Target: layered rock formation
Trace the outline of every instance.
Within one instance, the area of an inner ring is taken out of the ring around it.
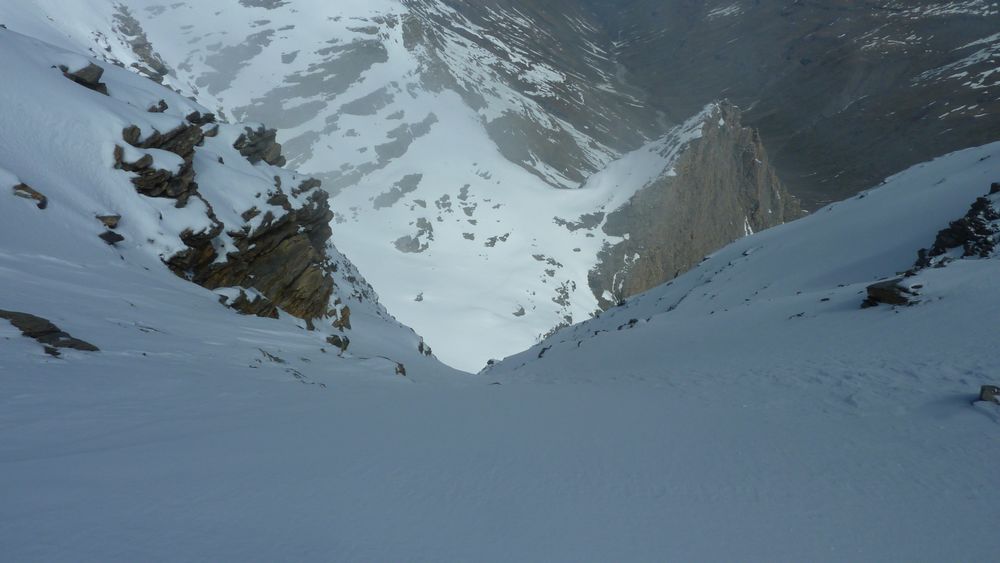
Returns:
[[[175,199],[177,207],[185,207],[191,198],[199,198],[207,208],[212,227],[201,230],[187,230],[180,234],[187,249],[163,259],[176,274],[210,289],[239,287],[254,291],[252,299],[242,291],[233,299],[222,299],[224,303],[245,314],[274,317],[279,309],[305,320],[312,327],[314,320],[329,317],[337,324],[343,309],[329,303],[334,293],[333,266],[327,253],[333,216],[326,193],[315,179],[304,179],[296,187],[284,188],[280,176],[275,176],[273,190],[266,194],[258,194],[265,202],[242,211],[243,224],[227,225],[217,218],[210,203],[200,195],[193,163],[197,149],[207,137],[218,135],[218,126],[204,132],[202,125],[215,121],[193,113],[185,123],[166,133],[153,131],[144,138],[140,127],[130,126],[123,131],[123,140],[133,148],[166,151],[181,157],[182,164],[174,170],[157,168],[150,153],[145,153],[135,161],[127,161],[125,146],[116,146],[114,156],[118,167],[135,174],[132,183],[145,196]],[[284,163],[280,148],[275,142],[274,130],[248,128],[233,144],[250,162]],[[220,257],[222,235],[230,238],[235,248]],[[336,328],[345,328],[341,322]]]
[[[590,283],[603,308],[613,306],[620,300],[656,286],[681,274],[700,262],[705,255],[739,238],[799,217],[801,213],[799,203],[784,187],[774,171],[760,137],[754,129],[742,127],[740,111],[732,105],[723,104],[704,122],[701,138],[691,143],[674,166],[673,175],[666,175],[638,193],[623,207],[608,216],[604,229],[608,234],[626,238],[623,242],[608,247],[602,252],[600,265],[590,273]]]

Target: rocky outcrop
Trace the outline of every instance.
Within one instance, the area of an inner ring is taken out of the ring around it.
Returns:
[[[993,254],[1000,240],[998,224],[1000,213],[994,205],[996,200],[987,197],[980,197],[972,205],[966,215],[939,232],[931,249],[922,249],[918,254],[916,268],[927,268],[943,262],[945,256],[953,251],[961,249],[960,258],[986,258]],[[990,195],[1000,199],[1000,184],[994,183],[991,188]]]
[[[115,147],[114,157],[117,168],[136,173],[132,181],[139,193],[151,197],[163,197],[177,200],[177,207],[184,207],[190,197],[197,192],[197,186],[194,182],[193,160],[196,146],[203,144],[206,133],[199,125],[185,123],[164,134],[155,131],[145,139],[142,138],[142,131],[134,125],[123,129],[123,139],[131,146],[142,149],[156,149],[174,153],[184,160],[179,170],[174,171],[156,168],[153,157],[147,154],[132,162],[125,160],[125,150],[120,146]]]
[[[329,317],[339,322],[340,312],[329,304],[335,289],[326,247],[332,233],[330,223],[333,217],[327,194],[316,180],[307,179],[287,193],[276,176],[274,190],[266,196],[269,210],[249,209],[243,213],[244,225],[222,225],[206,201],[213,226],[203,231],[184,231],[181,235],[185,250],[164,259],[174,273],[210,289],[237,287],[256,290],[261,297],[250,298],[244,292],[227,304],[242,313],[268,317],[275,317],[279,308],[312,324],[312,320]],[[159,149],[178,155],[184,160],[179,169],[174,171],[157,168],[152,157],[147,153],[130,163],[125,157],[126,149],[117,145],[114,156],[117,167],[136,174],[132,181],[137,190],[145,196],[175,199],[178,207],[184,207],[192,196],[200,198],[193,163],[195,152],[207,136],[217,134],[217,128],[205,132],[201,127],[215,121],[214,115],[195,113],[188,116],[187,122],[164,134],[155,131],[143,140],[139,127],[131,126],[122,131],[125,142],[138,149]],[[249,129],[233,145],[251,161],[277,163],[285,161],[271,129]],[[220,259],[217,240],[224,232],[232,239],[237,249]],[[119,236],[110,230],[101,236]],[[248,223],[260,217],[253,227]]]
[[[237,140],[234,146],[250,163],[265,162],[271,165],[280,167],[286,165],[286,160],[281,151],[281,145],[277,143],[276,138],[277,131],[273,129],[267,129],[262,125],[255,129],[247,127],[244,133]]]
[[[612,306],[619,301],[670,280],[698,264],[704,256],[744,236],[797,218],[801,213],[797,200],[787,192],[777,177],[756,131],[741,126],[739,109],[723,103],[704,123],[702,137],[691,144],[679,158],[671,175],[666,175],[638,193],[623,207],[608,216],[604,229],[609,235],[627,237],[623,242],[606,248],[600,255],[600,264],[590,273],[590,284],[603,309]]]
[[[332,233],[329,224],[333,217],[324,191],[315,187],[307,190],[308,198],[303,207],[293,208],[284,194],[276,193],[269,203],[281,205],[285,214],[278,216],[267,210],[259,227],[253,230],[230,231],[238,250],[227,255],[225,262],[219,264],[211,238],[192,236],[185,242],[191,249],[172,258],[167,262],[174,271],[209,289],[237,286],[256,289],[275,305],[295,316],[308,320],[330,316],[330,300],[335,288],[327,260],[326,245]]]
[[[941,268],[958,259],[983,259],[997,256],[1000,242],[1000,184],[993,183],[987,197],[978,197],[964,217],[950,223],[948,227],[939,231],[932,247],[919,250],[915,265],[900,277],[875,283],[867,287],[867,296],[861,308],[869,308],[883,304],[896,306],[917,304],[922,284],[912,284],[907,282],[927,268]]]
[[[93,352],[100,351],[97,347],[87,342],[73,337],[46,319],[30,314],[19,312],[0,310],[0,318],[8,320],[13,326],[22,332],[23,336],[35,339],[42,345],[47,354],[58,357],[61,349],[69,349]]]

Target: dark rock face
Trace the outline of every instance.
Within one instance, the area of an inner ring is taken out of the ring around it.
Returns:
[[[947,3],[934,0],[855,2],[836,0],[787,1],[721,0],[586,0],[581,3],[596,11],[612,35],[618,34],[618,56],[628,81],[648,93],[648,100],[675,121],[692,114],[709,102],[724,97],[747,110],[744,123],[759,130],[781,180],[810,210],[846,198],[900,170],[948,152],[996,140],[1000,114],[1000,81],[994,72],[1000,58],[1000,14],[994,2]]]
[[[939,262],[941,257],[950,251],[958,248],[962,249],[961,258],[987,258],[994,252],[1000,239],[998,225],[1000,213],[994,206],[994,202],[989,197],[980,197],[975,201],[966,215],[939,232],[932,248],[920,250],[916,264],[918,269],[932,266]]]
[[[252,232],[234,233],[238,252],[228,254],[226,263],[214,265],[215,253],[210,239],[191,237],[190,251],[173,257],[168,263],[177,273],[190,276],[193,281],[211,289],[237,286],[254,288],[276,305],[294,316],[306,319],[315,319],[330,316],[329,302],[334,290],[334,281],[328,270],[326,245],[332,233],[329,225],[334,215],[329,208],[326,192],[313,188],[305,205],[297,210],[285,205],[285,214],[277,218],[268,211],[261,226]]]
[[[84,68],[76,71],[70,72],[68,68],[63,66],[59,68],[63,73],[65,77],[82,86],[106,96],[108,95],[107,85],[99,81],[103,78],[104,69],[97,65],[91,63]]]
[[[327,194],[316,180],[307,179],[289,193],[285,192],[276,178],[276,186],[267,203],[282,208],[282,215],[267,210],[259,225],[251,231],[250,225],[222,225],[206,201],[213,227],[201,232],[184,231],[180,237],[188,249],[164,259],[174,273],[210,289],[241,287],[258,291],[264,297],[252,299],[243,294],[228,305],[246,314],[273,317],[279,308],[308,321],[336,315],[329,303],[335,289],[326,247],[332,233],[330,226],[333,214],[329,207]],[[217,128],[206,133],[201,127],[215,121],[213,114],[187,116],[189,122],[165,134],[154,131],[145,141],[138,127],[130,126],[123,131],[124,141],[137,148],[166,150],[183,158],[183,164],[178,172],[155,169],[152,157],[145,155],[134,162],[126,162],[123,147],[115,147],[116,167],[136,174],[132,181],[138,191],[146,196],[176,199],[178,207],[184,207],[191,197],[200,197],[193,163],[195,152],[207,136],[217,134]],[[261,128],[255,131],[250,129],[236,141],[235,147],[251,161],[272,163],[284,163],[279,144],[274,142],[274,131]],[[214,240],[227,231],[238,247],[219,262]],[[245,222],[256,218],[261,212],[255,207],[241,214]],[[290,203],[289,195],[296,197],[307,196],[304,204],[297,208]],[[109,231],[105,235],[119,237],[116,233]]]
[[[238,151],[252,163],[263,161],[268,164],[280,167],[286,165],[286,159],[281,153],[281,145],[276,142],[277,131],[260,126],[257,130],[247,127],[245,133],[238,138],[234,146]]]
[[[48,203],[48,198],[41,193],[27,185],[22,183],[17,185],[12,188],[14,195],[20,197],[27,199],[34,200],[38,209],[46,210]]]
[[[604,228],[608,234],[618,236],[629,235],[627,240],[602,252],[600,265],[590,275],[590,285],[603,308],[614,306],[620,300],[654,287],[679,275],[699,263],[705,255],[745,235],[797,218],[801,214],[798,201],[786,191],[770,165],[769,158],[756,131],[741,126],[739,109],[724,104],[705,121],[702,138],[694,142],[680,158],[675,167],[676,176],[662,178],[637,194],[626,206],[610,214]],[[610,300],[603,294],[609,290],[615,298]]]
[[[159,55],[154,49],[141,25],[126,6],[120,4],[116,6],[115,22],[116,31],[123,36],[137,57],[142,62],[132,63],[132,68],[140,74],[160,83],[169,74],[170,70]]]
[[[25,313],[0,310],[0,317],[7,320],[25,336],[34,339],[44,346],[46,353],[55,356],[60,356],[59,349],[70,349],[93,352],[100,351],[97,347],[91,344],[73,337],[46,319]]]

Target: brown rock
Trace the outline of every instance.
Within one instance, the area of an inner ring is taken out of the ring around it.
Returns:
[[[165,101],[161,99],[156,105],[150,107],[147,111],[151,113],[162,113],[164,112],[169,108]]]
[[[275,319],[279,318],[279,311],[272,302],[265,297],[258,295],[251,299],[245,291],[241,290],[239,294],[232,302],[225,296],[220,296],[220,303],[237,311],[241,314]]]
[[[38,209],[46,209],[48,202],[48,198],[36,190],[27,185],[22,183],[13,187],[13,194],[16,196],[36,201]]]
[[[723,105],[704,122],[702,137],[689,145],[674,164],[675,175],[661,177],[633,196],[628,203],[608,215],[602,227],[606,234],[626,238],[622,242],[604,249],[599,255],[600,264],[589,273],[589,284],[602,309],[613,307],[626,298],[666,282],[696,266],[704,256],[746,235],[748,226],[755,232],[798,218],[802,213],[799,202],[790,195],[778,177],[757,131],[742,126],[740,109],[728,104]],[[567,229],[592,228],[595,218],[583,217],[580,221],[566,224]],[[609,292],[615,298],[605,300],[605,292]]]
[[[338,348],[342,352],[346,352],[350,344],[350,339],[345,336],[337,335],[332,335],[327,338],[327,342],[332,345]]]
[[[106,227],[112,230],[116,229],[119,225],[121,219],[121,215],[114,214],[110,215],[97,215],[96,218],[98,220]]]
[[[122,136],[127,143],[138,148],[164,150],[179,155],[185,162],[177,172],[153,168],[154,159],[148,153],[133,163],[124,162],[124,150],[116,145],[115,154],[116,167],[138,174],[132,181],[138,191],[149,197],[163,197],[177,200],[177,207],[184,207],[189,199],[196,193],[195,174],[193,167],[195,147],[203,143],[205,135],[200,126],[184,124],[166,133],[155,131],[143,142],[141,129],[133,125],[124,129]]]

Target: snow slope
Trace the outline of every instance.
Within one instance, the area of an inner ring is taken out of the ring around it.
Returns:
[[[672,129],[650,117],[627,119],[623,115],[642,115],[644,104],[616,84],[614,55],[601,49],[598,29],[582,21],[568,21],[591,46],[582,71],[555,68],[523,38],[533,23],[515,9],[481,6],[489,23],[476,23],[444,2],[357,2],[188,2],[81,0],[69,4],[54,0],[17,0],[0,6],[0,22],[19,32],[142,69],[151,66],[134,46],[137,28],[169,72],[162,81],[222,115],[276,126],[292,167],[319,178],[334,195],[335,241],[357,264],[395,315],[426,337],[448,364],[476,372],[488,359],[512,354],[533,344],[555,326],[587,319],[599,306],[587,279],[605,245],[621,240],[603,233],[601,219],[650,182],[646,170],[667,171],[700,125],[695,119]],[[647,123],[656,135],[622,123]],[[633,171],[636,155],[624,149],[638,149],[642,169]],[[566,117],[571,110],[588,114],[587,120]],[[673,148],[664,155],[653,150],[669,144]],[[584,183],[597,170],[602,176]]]
[[[29,309],[103,348],[100,353],[66,352],[58,360],[0,321],[0,539],[4,559],[57,561],[296,560],[519,561],[780,560],[784,561],[993,560],[1000,505],[995,485],[1000,407],[969,404],[977,387],[1000,374],[996,337],[998,260],[962,260],[918,274],[923,301],[914,307],[859,310],[865,285],[911,266],[916,252],[1000,177],[1000,143],[957,153],[897,175],[884,186],[784,227],[753,235],[711,257],[695,271],[473,377],[456,377],[429,358],[406,359],[411,376],[400,378],[382,355],[414,354],[415,336],[377,313],[358,314],[351,358],[322,352],[322,334],[303,330],[295,320],[240,317],[218,304],[217,296],[165,271],[156,245],[103,245],[93,214],[115,205],[162,230],[127,230],[128,241],[154,233],[165,245],[188,218],[136,195],[125,174],[111,170],[110,138],[127,122],[166,119],[144,113],[149,94],[168,95],[125,72],[108,69],[109,99],[67,81],[50,64],[83,62],[12,32],[0,31],[1,70],[21,78],[20,87],[0,89],[0,127],[15,134],[0,138],[0,181],[27,181],[50,197],[47,209],[9,195],[0,202],[0,281],[6,306]]]

